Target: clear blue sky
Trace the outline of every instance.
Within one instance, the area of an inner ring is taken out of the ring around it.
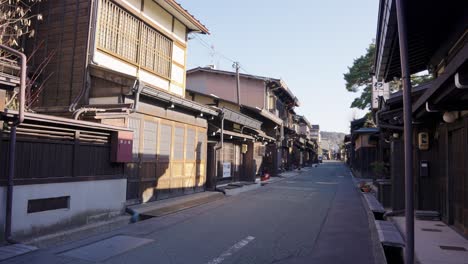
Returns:
[[[318,123],[323,131],[349,132],[349,122],[354,117],[360,117],[364,112],[348,108],[356,94],[347,92],[344,86],[343,74],[356,58],[363,54],[371,41],[375,39],[378,7],[378,0],[332,0],[320,1],[294,0],[286,1],[238,0],[234,1],[218,0],[179,0],[180,4],[209,28],[211,35],[198,35],[189,42],[188,57],[188,68],[203,66],[214,63],[222,70],[232,70],[232,62],[219,55],[212,56],[208,46],[214,45],[215,51],[233,60],[238,60],[246,73],[284,79],[301,103],[297,113],[305,115],[313,124]],[[197,38],[203,39],[207,45]]]

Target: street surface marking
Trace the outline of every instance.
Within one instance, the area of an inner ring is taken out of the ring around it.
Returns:
[[[255,237],[251,236],[249,236],[244,239],[238,242],[231,247],[225,251],[218,257],[207,263],[210,264],[219,264],[225,260],[225,259],[241,249],[249,243],[255,239]]]
[[[326,184],[330,185],[339,184],[336,182],[316,182],[316,184]]]
[[[290,190],[305,191],[312,191],[316,190],[316,187],[301,187],[279,186],[272,186],[269,188],[276,189]]]

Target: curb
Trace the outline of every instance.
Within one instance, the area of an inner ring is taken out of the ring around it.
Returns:
[[[380,242],[374,220],[375,220],[374,215],[370,210],[367,204],[364,199],[365,199],[363,195],[359,189],[356,185],[356,179],[353,172],[349,170],[350,172],[354,187],[355,191],[357,192],[361,199],[361,202],[366,212],[368,220],[368,224],[370,232],[373,250],[374,259],[374,263],[383,264],[387,264],[387,262],[382,244]]]
[[[130,222],[130,216],[123,215],[107,221],[98,222],[59,232],[39,237],[34,238],[23,242],[24,244],[31,245],[41,248],[45,248],[61,244],[65,242],[74,241],[89,237],[95,235],[104,233],[109,232],[124,226],[128,225]]]
[[[261,187],[262,185],[261,181],[260,183],[256,183],[248,185],[245,185],[239,188],[229,189],[224,189],[226,196],[233,196],[237,195],[241,193],[250,191],[255,190]]]
[[[191,195],[183,196],[171,199],[163,200],[156,201],[149,204],[137,205],[138,206],[129,207],[144,218],[140,220],[143,220],[154,217],[158,217],[174,213],[194,207],[219,200],[224,198],[226,196],[220,192],[203,192],[195,196]]]

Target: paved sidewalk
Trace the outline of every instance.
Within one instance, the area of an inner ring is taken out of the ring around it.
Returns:
[[[444,223],[440,221],[425,221],[415,219],[415,255],[418,262],[422,264],[438,264],[442,263],[447,264],[464,264],[468,263],[468,240],[464,238]],[[405,234],[405,217],[392,217],[392,219],[396,224],[403,235]]]

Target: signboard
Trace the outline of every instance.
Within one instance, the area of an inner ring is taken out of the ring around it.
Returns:
[[[378,107],[379,97],[383,97],[385,101],[386,100],[390,97],[390,90],[389,83],[379,82],[377,82],[377,80],[374,75],[372,83],[372,100],[371,105],[372,103],[372,109],[378,109]]]
[[[223,165],[223,172],[222,177],[225,178],[231,177],[231,163],[229,162],[224,162]]]

